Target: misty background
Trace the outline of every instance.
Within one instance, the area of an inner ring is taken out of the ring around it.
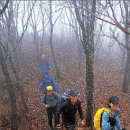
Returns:
[[[108,98],[107,92],[111,89],[110,94],[116,94],[120,96],[125,95],[127,101],[129,98],[130,74],[130,33],[129,29],[130,15],[130,2],[127,0],[105,0],[107,1],[99,0],[91,0],[83,1],[85,0],[78,1],[74,0],[58,1],[45,0],[41,1],[32,1],[28,0],[24,1],[16,0],[0,0],[0,12],[4,7],[6,2],[8,6],[4,12],[0,16],[0,95],[1,103],[4,107],[0,109],[0,114],[4,113],[8,115],[6,119],[2,116],[5,120],[11,120],[9,127],[13,130],[13,128],[18,129],[19,127],[17,116],[21,109],[25,111],[21,113],[28,113],[29,107],[27,100],[28,94],[29,93],[34,92],[33,98],[37,97],[38,101],[40,95],[37,86],[41,81],[41,74],[38,67],[38,63],[43,53],[46,55],[48,60],[51,65],[51,69],[50,73],[58,83],[60,87],[60,92],[72,87],[76,87],[83,94],[85,98],[84,100],[87,111],[87,115],[90,115],[86,118],[88,125],[92,128],[92,120],[93,112],[99,105],[96,106],[95,97],[97,98],[99,93],[106,94]],[[129,121],[130,113],[127,113],[127,120]],[[125,110],[127,111],[130,103],[129,101]],[[111,87],[114,86],[115,90],[113,92]],[[8,107],[7,111],[3,110]],[[6,98],[7,102],[3,102]],[[33,89],[30,91],[30,87]]]

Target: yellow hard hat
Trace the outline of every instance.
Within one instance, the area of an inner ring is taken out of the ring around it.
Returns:
[[[51,86],[47,86],[46,89],[48,91],[52,91],[53,89],[53,87]]]

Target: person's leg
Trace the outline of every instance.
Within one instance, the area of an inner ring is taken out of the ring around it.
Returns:
[[[49,126],[52,127],[52,110],[51,109],[47,109],[47,111],[48,123]]]
[[[43,75],[44,76],[42,77],[49,76],[49,73],[48,72],[44,72]]]
[[[42,79],[43,81],[45,77],[49,75],[49,73],[47,72],[43,72],[42,75]]]
[[[67,130],[75,130],[75,125],[73,124],[65,123],[64,125],[66,129]]]
[[[42,80],[44,80],[45,76],[43,72],[42,75]]]
[[[57,106],[56,106],[51,110],[53,111],[54,119],[54,124],[56,127],[57,123],[56,120],[57,122]]]
[[[64,128],[66,128],[66,130],[75,130],[75,127],[73,126],[68,126]]]

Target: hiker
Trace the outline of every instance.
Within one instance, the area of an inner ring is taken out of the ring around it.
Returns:
[[[102,130],[124,130],[126,129],[122,129],[122,127],[120,123],[120,117],[119,113],[120,115],[119,106],[119,97],[117,96],[111,96],[108,100],[108,108],[109,108],[111,112],[111,116],[109,117],[108,113],[106,112],[103,113],[102,118],[102,122],[101,127],[102,125]]]
[[[50,65],[44,53],[43,55],[42,53],[41,57],[41,61],[39,63],[39,68],[42,73],[42,77],[43,79],[45,75],[49,75]]]
[[[47,114],[49,128],[52,130],[53,128],[52,121],[53,116],[54,118],[54,126],[55,124],[54,128],[56,125],[56,114],[58,105],[59,97],[53,90],[53,87],[51,86],[47,86],[46,88],[47,92],[43,97],[41,100],[41,103],[43,107],[45,107]]]
[[[119,97],[117,96],[111,96],[108,100],[108,105],[106,109],[105,107],[101,114],[102,116],[99,118],[101,119],[100,122],[99,121],[99,120],[97,120],[95,119],[97,118],[95,115],[94,120],[95,125],[94,123],[95,127],[98,123],[99,122],[99,123],[101,123],[99,127],[101,128],[99,129],[95,129],[98,130],[126,130],[124,129],[123,129],[120,123],[120,117],[119,102]],[[99,111],[98,110],[96,114],[98,115]],[[95,121],[98,121],[98,122],[97,122]],[[100,110],[101,112],[101,109]]]
[[[45,92],[46,90],[47,85],[48,86],[52,86],[54,91],[57,91],[59,88],[58,84],[56,84],[58,83],[54,81],[53,77],[49,75],[45,75],[42,81],[42,83],[41,81],[38,85],[38,89],[39,88],[41,92]]]
[[[84,127],[85,124],[82,110],[81,105],[81,101],[79,101],[78,96],[79,93],[78,92],[74,90],[70,90],[68,93],[69,95],[69,99],[63,102],[58,109],[57,114],[57,128],[61,128],[60,121],[60,113],[62,116],[62,120],[63,124],[66,129],[67,130],[73,130],[75,129],[76,121],[76,114],[77,110],[78,110],[80,118],[81,118],[81,126],[82,124]]]

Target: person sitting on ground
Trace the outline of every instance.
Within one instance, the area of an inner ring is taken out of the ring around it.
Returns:
[[[47,92],[43,97],[41,100],[41,102],[42,106],[46,108],[47,116],[48,120],[48,124],[51,130],[53,129],[52,121],[53,115],[54,117],[54,123],[56,127],[56,116],[58,105],[58,101],[59,103],[60,97],[53,91],[53,87],[51,86],[47,86],[46,88],[46,92]]]
[[[122,129],[122,127],[120,123],[120,119],[119,112],[120,114],[119,109],[119,105],[120,101],[119,103],[119,97],[117,96],[111,96],[108,100],[108,109],[110,109],[111,113],[111,115],[108,114],[108,112],[103,112],[102,118],[101,125],[102,130],[124,130],[126,129]]]
[[[73,130],[75,129],[76,121],[76,114],[77,110],[78,110],[80,118],[81,118],[81,125],[85,126],[83,125],[85,125],[83,114],[81,105],[81,101],[79,101],[78,96],[79,93],[78,92],[74,90],[70,90],[68,93],[69,95],[69,99],[62,103],[59,108],[57,112],[57,128],[61,127],[60,122],[60,114],[62,114],[62,120],[63,124],[66,129],[67,130]]]

